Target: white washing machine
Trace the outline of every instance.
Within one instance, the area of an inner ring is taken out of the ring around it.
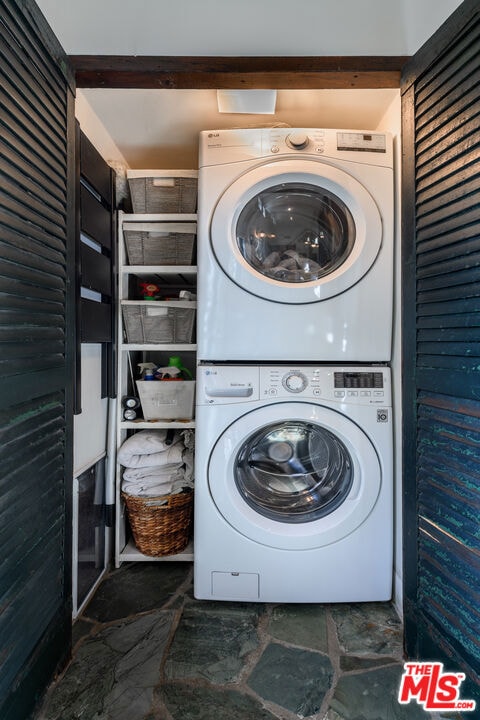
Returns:
[[[386,133],[320,129],[279,128],[205,131],[200,134],[198,224],[198,359],[208,361],[242,361],[389,362],[391,355],[393,283],[393,242],[394,222],[392,137]]]
[[[382,366],[309,366],[284,364],[267,366],[245,365],[204,365],[198,367],[197,399],[194,585],[194,594],[198,599],[279,602],[329,602],[384,601],[391,599],[393,538],[392,421],[390,370]]]

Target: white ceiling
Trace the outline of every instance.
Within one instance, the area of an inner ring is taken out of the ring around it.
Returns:
[[[266,56],[399,55],[412,54],[439,26],[462,0],[294,0],[166,0],[36,0],[67,54],[186,56]],[[348,127],[354,129],[375,129],[397,95],[398,90],[279,90],[275,115],[222,115],[218,113],[215,90],[143,90],[86,89],[79,91],[78,114],[83,129],[107,160],[121,162],[132,168],[161,167],[196,167],[199,130],[278,123],[299,127]]]
[[[391,55],[412,55],[462,1],[460,0],[293,0],[177,0],[36,0],[39,6],[68,54],[95,54],[217,56],[256,56]]]

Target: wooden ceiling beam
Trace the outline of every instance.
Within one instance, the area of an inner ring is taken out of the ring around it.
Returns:
[[[69,55],[74,69],[77,87],[82,88],[194,89],[364,89],[399,88],[402,69],[410,57],[404,56],[368,56],[284,57],[193,57]]]

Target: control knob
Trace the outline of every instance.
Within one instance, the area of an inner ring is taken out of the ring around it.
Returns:
[[[290,372],[282,379],[282,383],[286,390],[290,392],[297,393],[301,392],[307,388],[308,381],[304,374],[299,372]]]
[[[303,149],[308,145],[309,141],[308,135],[302,132],[293,132],[288,135],[287,139],[287,143],[294,149]]]

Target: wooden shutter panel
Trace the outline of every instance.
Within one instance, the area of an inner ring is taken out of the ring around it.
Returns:
[[[34,3],[23,0],[0,0],[0,339],[0,545],[3,559],[0,565],[0,716],[5,720],[27,717],[60,660],[68,656],[71,632],[71,605],[70,490],[72,474],[72,385],[73,314],[72,299],[74,221],[72,185],[74,128],[73,85],[64,54]]]
[[[406,646],[410,657],[440,660],[452,671],[465,671],[467,678],[461,695],[480,702],[480,520],[480,200],[480,16],[478,3],[466,2],[409,67],[409,82],[404,94],[405,186],[404,247],[404,316],[405,360],[404,369],[405,507]]]

